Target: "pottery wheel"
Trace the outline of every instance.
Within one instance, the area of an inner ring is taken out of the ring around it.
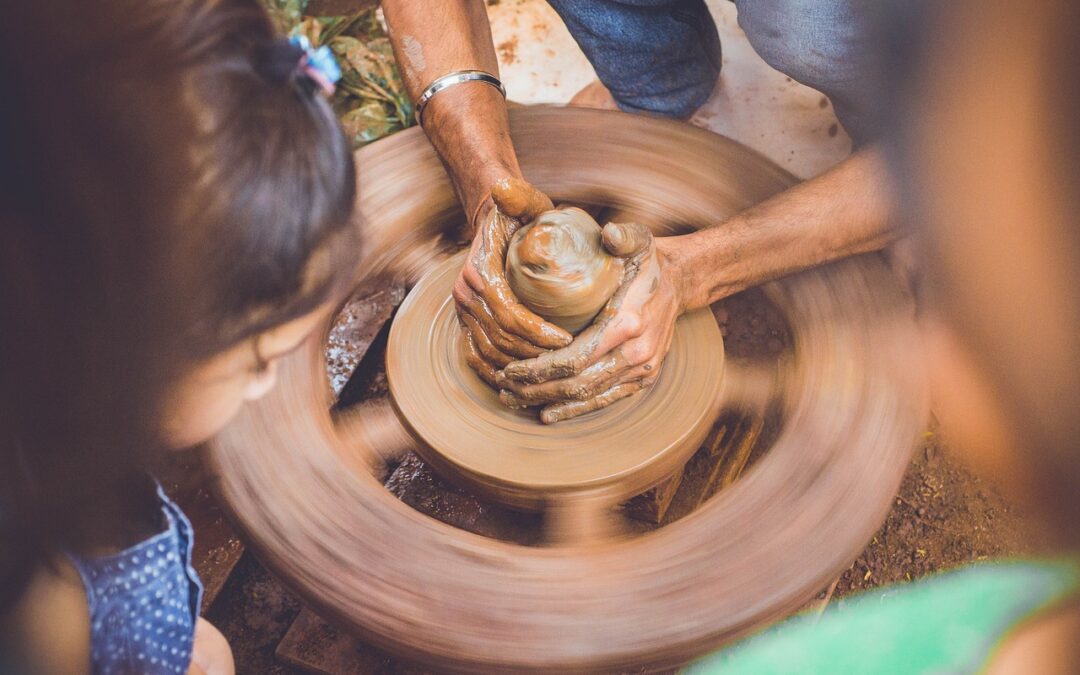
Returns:
[[[615,502],[637,495],[680,468],[703,441],[716,415],[723,363],[722,338],[714,317],[706,308],[679,318],[669,354],[653,387],[602,410],[551,425],[541,424],[535,409],[513,410],[500,404],[496,392],[471,371],[460,348],[461,330],[450,293],[464,262],[464,252],[438,265],[420,280],[398,310],[389,335],[386,358],[387,376],[395,407],[420,444],[418,451],[428,462],[475,491],[512,506],[535,509],[578,494],[607,495]]]
[[[210,444],[206,456],[219,496],[263,563],[323,617],[378,646],[444,672],[600,672],[676,666],[800,607],[850,566],[885,519],[929,412],[909,295],[878,255],[853,257],[766,285],[763,290],[790,327],[790,354],[767,373],[729,357],[723,366],[717,410],[767,405],[780,419],[775,441],[748,472],[684,518],[642,536],[620,536],[601,522],[612,513],[610,495],[582,490],[543,506],[553,525],[547,546],[522,546],[465,532],[415,511],[383,488],[377,467],[417,444],[387,403],[336,410],[326,371],[325,338],[283,358],[277,389],[249,406]],[[791,175],[741,145],[686,124],[603,111],[532,108],[510,110],[511,132],[524,175],[557,202],[630,208],[659,234],[714,225],[794,184]],[[450,277],[462,215],[444,170],[420,129],[411,129],[365,147],[357,153],[359,187],[356,220],[366,242],[356,286],[380,276],[414,286],[426,275]],[[594,480],[620,486],[660,472],[663,440],[640,447],[634,441],[581,453],[598,461],[596,473],[571,476],[576,491]],[[443,413],[431,414],[400,387],[402,375],[423,362],[405,360],[390,367],[403,418],[433,446],[439,445]],[[490,465],[470,479],[506,494],[508,484],[553,490],[562,478],[542,478],[535,463],[526,475]],[[431,311],[404,310],[396,321],[416,321],[409,339],[430,340],[450,311],[445,289],[431,295]],[[614,463],[616,451],[657,462],[649,470]],[[449,447],[463,468],[473,458],[456,438]],[[682,382],[696,373],[678,373],[678,351],[663,376]],[[608,413],[616,416],[648,402],[645,394]],[[669,425],[691,435],[695,417]],[[517,463],[526,444],[513,444],[505,453]],[[708,400],[710,384],[689,394]],[[545,433],[569,429],[564,421]]]

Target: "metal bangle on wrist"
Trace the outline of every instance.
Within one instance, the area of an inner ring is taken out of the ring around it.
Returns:
[[[415,116],[418,124],[422,127],[422,115],[426,106],[434,95],[450,87],[472,81],[479,81],[494,87],[501,93],[505,100],[506,94],[505,87],[499,79],[490,73],[479,70],[458,70],[438,78],[429,85],[418,98],[416,104]]]

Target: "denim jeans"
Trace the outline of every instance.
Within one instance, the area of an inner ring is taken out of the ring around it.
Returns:
[[[721,48],[716,26],[703,0],[548,0],[563,20],[622,109],[679,118],[689,117],[710,95],[720,74]],[[875,0],[736,0],[739,24],[753,47],[768,64],[797,81],[821,91],[831,99],[840,122],[857,142],[871,137],[870,92],[874,72],[872,34],[869,28]]]

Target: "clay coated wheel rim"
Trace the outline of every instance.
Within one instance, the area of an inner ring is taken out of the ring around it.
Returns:
[[[681,521],[639,538],[578,548],[526,548],[480,537],[432,520],[398,501],[361,467],[376,453],[350,436],[344,441],[327,412],[331,402],[320,342],[282,362],[279,387],[267,398],[246,408],[207,450],[220,496],[264,563],[325,617],[381,646],[412,659],[452,670],[583,671],[680,664],[801,605],[848,566],[884,520],[928,411],[919,367],[911,353],[914,337],[910,303],[878,257],[862,256],[788,278],[767,287],[792,329],[794,356],[784,375],[783,429],[771,450],[741,479]],[[605,199],[697,228],[718,221],[791,185],[791,176],[742,146],[690,126],[598,111],[535,108],[511,111],[512,133],[525,176],[558,201],[597,203]],[[423,136],[414,128],[359,151],[359,214],[368,241],[363,272],[414,281],[451,245],[441,228],[459,216],[444,172]]]
[[[705,438],[716,416],[723,366],[723,345],[719,327],[708,309],[681,316],[668,355],[653,388],[618,402],[609,408],[551,426],[539,423],[536,410],[511,410],[499,404],[496,393],[469,369],[459,348],[460,330],[450,293],[464,261],[463,252],[438,265],[413,288],[397,312],[390,332],[386,358],[387,378],[396,409],[420,443],[417,450],[424,459],[467,488],[510,506],[535,510],[575,494],[606,495],[613,504],[639,494],[683,466]]]

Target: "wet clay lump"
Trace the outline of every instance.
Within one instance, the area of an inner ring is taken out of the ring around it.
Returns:
[[[601,244],[601,228],[591,216],[580,208],[564,206],[540,215],[534,222],[518,230],[511,240],[507,256],[506,275],[511,288],[522,303],[540,316],[572,333],[577,333],[590,324],[619,286],[623,275],[623,261],[607,252]]]

